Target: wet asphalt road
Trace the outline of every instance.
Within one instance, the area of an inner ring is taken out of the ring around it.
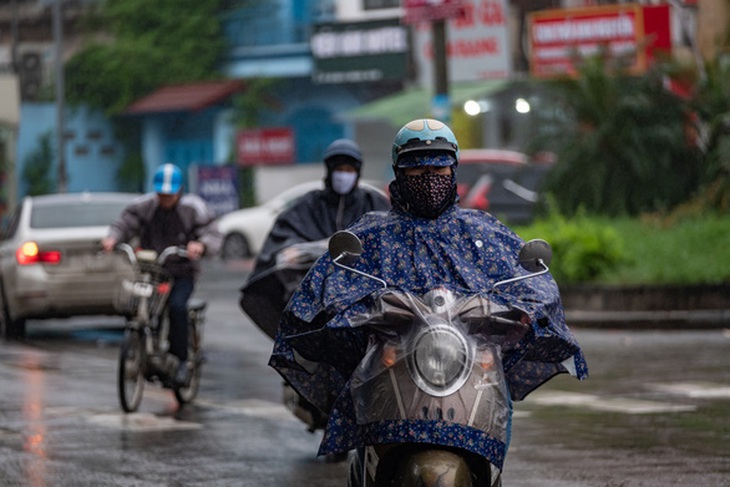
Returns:
[[[251,263],[209,261],[196,296],[210,301],[204,340],[208,357],[197,401],[179,411],[171,392],[148,384],[138,414],[122,414],[116,392],[117,353],[121,335],[121,320],[104,317],[29,323],[29,336],[24,342],[0,343],[0,486],[330,486],[346,486],[346,463],[332,464],[315,457],[320,434],[309,434],[280,404],[280,379],[266,364],[272,342],[245,320],[237,305],[238,292]],[[504,486],[730,486],[730,331],[599,331],[575,328],[590,366],[591,378],[583,383],[561,375],[516,406],[512,444],[505,465]]]

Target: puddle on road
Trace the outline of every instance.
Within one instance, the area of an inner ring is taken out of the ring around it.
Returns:
[[[256,399],[247,399],[242,401],[229,402],[225,404],[220,404],[198,401],[198,403],[205,406],[224,410],[235,413],[243,414],[247,416],[268,419],[298,421],[291,412],[282,404],[264,400]]]
[[[708,399],[730,399],[730,386],[723,385],[709,382],[677,382],[679,383],[661,384],[656,384],[648,386],[654,390],[660,392],[683,396],[691,398]]]
[[[130,431],[144,432],[153,431],[188,430],[201,429],[203,424],[185,421],[181,421],[170,417],[162,417],[149,413],[134,413],[130,414],[120,413],[115,414],[99,414],[91,416],[86,419],[91,423],[102,426]]]
[[[529,400],[534,403],[545,406],[562,406],[579,407],[598,411],[631,414],[650,414],[670,412],[694,412],[698,407],[691,405],[682,405],[660,402],[617,397],[605,397],[587,394],[555,391],[556,392],[537,392],[530,396]]]

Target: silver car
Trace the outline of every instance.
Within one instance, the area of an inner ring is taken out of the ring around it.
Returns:
[[[131,265],[119,254],[104,254],[100,252],[100,241],[106,234],[108,226],[137,195],[132,193],[87,193],[57,194],[24,198],[11,216],[0,238],[0,327],[5,338],[19,338],[25,336],[27,319],[58,318],[83,315],[116,314],[114,300],[120,281],[131,276]]]

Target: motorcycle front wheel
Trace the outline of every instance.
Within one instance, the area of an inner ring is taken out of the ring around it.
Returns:
[[[173,388],[175,396],[180,406],[187,403],[191,402],[197,394],[200,383],[201,373],[201,363],[195,358],[193,367],[188,382],[183,386]]]
[[[120,402],[123,410],[127,413],[136,411],[141,401],[144,387],[145,352],[144,341],[140,332],[136,330],[127,330],[125,334],[120,351],[118,371],[118,389]]]
[[[202,312],[191,311],[190,316],[190,320],[188,344],[188,357],[192,357],[189,361],[192,366],[189,376],[189,380],[185,385],[174,388],[174,393],[179,405],[181,406],[192,401],[196,396],[199,388],[201,377],[201,372],[203,360],[202,355]]]

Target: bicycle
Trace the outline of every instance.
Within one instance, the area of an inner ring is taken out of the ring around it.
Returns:
[[[169,319],[167,315],[167,302],[172,285],[172,278],[162,266],[167,258],[173,255],[187,257],[186,249],[179,247],[168,247],[158,254],[155,250],[135,250],[127,243],[120,243],[114,248],[126,254],[135,271],[134,281],[125,280],[120,287],[117,302],[117,310],[127,318],[124,335],[120,350],[118,370],[118,392],[122,409],[128,413],[136,411],[141,401],[145,382],[158,383],[164,387],[172,390],[180,407],[194,399],[199,389],[203,359],[202,348],[202,334],[207,303],[198,299],[192,299],[188,302],[189,324],[188,356],[189,380],[182,386],[175,383],[174,378],[179,362],[177,358],[168,352]]]

